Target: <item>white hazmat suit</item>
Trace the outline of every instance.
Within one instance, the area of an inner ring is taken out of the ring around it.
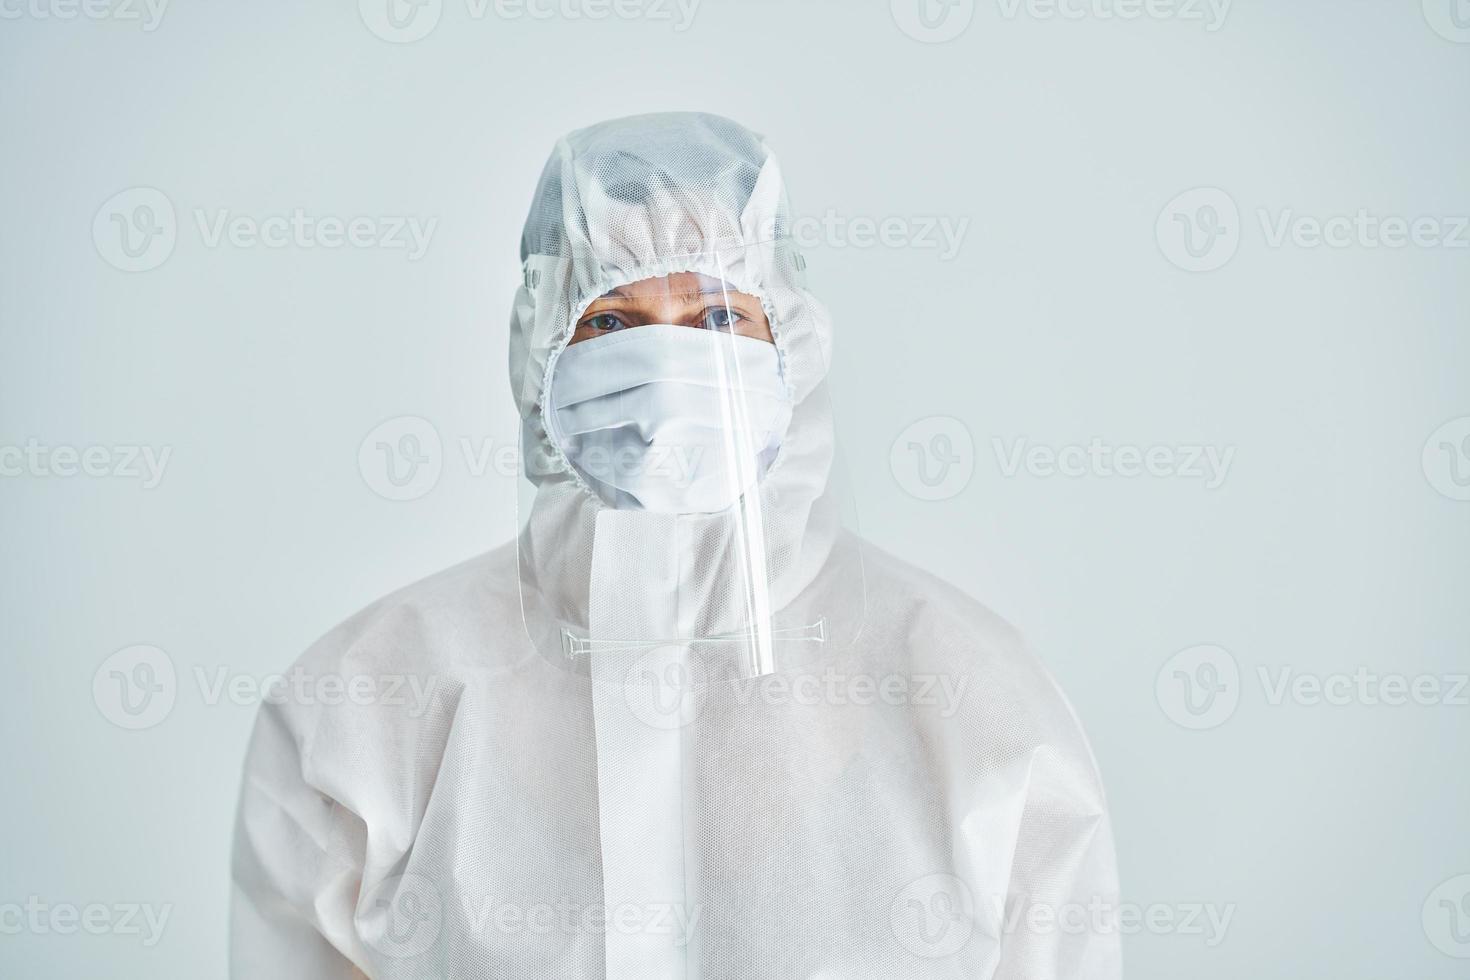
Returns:
[[[690,980],[703,977],[843,980],[1109,978],[1119,976],[1114,855],[1102,787],[1081,726],[1054,682],[1004,622],[955,589],[869,546],[847,531],[825,384],[831,334],[829,316],[805,287],[779,167],[761,138],[718,116],[681,113],[615,119],[560,140],[542,176],[522,240],[523,280],[512,314],[511,379],[523,426],[526,490],[518,541],[379,600],[315,643],[298,666],[375,696],[263,706],[246,762],[233,861],[232,972],[239,980],[312,977]],[[648,281],[695,282],[758,298],[771,341],[658,320],[567,346],[590,303]]]

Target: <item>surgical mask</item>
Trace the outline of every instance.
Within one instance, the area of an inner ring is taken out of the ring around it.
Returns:
[[[547,424],[550,434],[591,489],[610,507],[670,513],[713,513],[727,509],[758,482],[774,460],[791,418],[792,402],[782,376],[777,348],[765,340],[688,326],[654,324],[627,328],[566,347],[554,365]]]

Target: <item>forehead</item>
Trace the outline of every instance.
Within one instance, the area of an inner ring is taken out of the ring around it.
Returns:
[[[660,277],[648,278],[621,286],[603,295],[602,299],[646,300],[661,299],[673,296],[695,297],[727,294],[733,296],[745,296],[730,284],[716,277],[693,272],[682,272]]]

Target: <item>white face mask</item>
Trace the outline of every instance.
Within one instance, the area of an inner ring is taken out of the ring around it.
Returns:
[[[566,347],[555,364],[546,419],[549,433],[591,488],[611,507],[673,513],[712,513],[726,509],[761,478],[774,459],[791,418],[792,406],[774,345],[763,340],[678,325],[647,325],[624,329]]]

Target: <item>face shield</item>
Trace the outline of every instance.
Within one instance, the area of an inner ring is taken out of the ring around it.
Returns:
[[[576,477],[608,507],[668,514],[717,514],[734,508],[738,517],[758,520],[759,494],[750,494],[775,459],[792,416],[792,399],[783,377],[768,318],[760,299],[713,275],[687,271],[616,286],[592,302],[578,319],[566,348],[554,359],[545,420],[551,444],[568,458]],[[699,265],[719,269],[718,255]]]
[[[857,631],[863,605],[860,566],[838,555],[842,527],[853,522],[839,487],[830,409],[823,382],[827,355],[807,318],[826,315],[808,303],[801,257],[787,241],[772,241],[682,256],[676,270],[608,283],[588,299],[556,294],[567,280],[560,261],[527,262],[526,290],[542,292],[535,303],[565,311],[559,338],[535,372],[541,393],[522,428],[519,557],[523,611],[533,642],[563,667],[629,683],[646,673],[689,672],[681,684],[701,684],[778,672],[825,658]]]
[[[774,673],[837,655],[861,626],[864,601],[860,560],[844,527],[855,523],[839,465],[826,384],[832,330],[826,311],[807,289],[804,259],[787,235],[788,211],[780,169],[759,137],[717,116],[676,114],[628,119],[575,132],[559,143],[541,178],[522,241],[523,276],[512,317],[510,374],[522,421],[518,556],[524,619],[537,650],[564,668],[620,683],[667,683],[672,670],[689,686]]]

